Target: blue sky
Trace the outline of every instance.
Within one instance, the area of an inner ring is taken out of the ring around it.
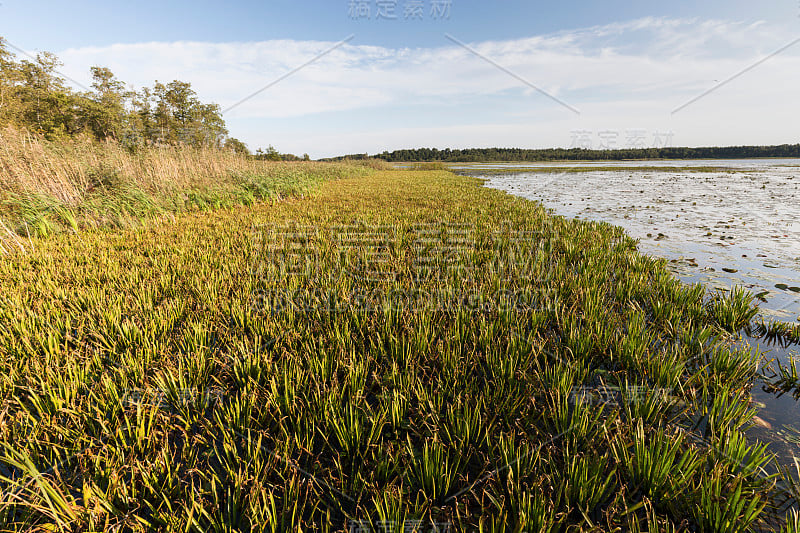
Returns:
[[[66,75],[86,84],[91,65],[109,66],[122,79],[137,87],[176,78],[191,82],[203,99],[228,107],[352,35],[350,41],[226,114],[231,133],[255,148],[272,144],[282,151],[324,156],[426,146],[447,147],[492,146],[542,147],[584,145],[620,147],[668,142],[674,145],[757,144],[800,142],[800,112],[796,97],[800,75],[800,42],[673,114],[674,110],[800,37],[800,3],[796,0],[773,0],[769,4],[735,0],[696,2],[683,1],[468,1],[417,0],[417,17],[404,17],[413,0],[366,0],[370,17],[351,13],[351,0],[231,2],[173,1],[118,2],[3,0],[0,4],[0,36],[26,51],[51,50],[62,58]],[[436,1],[447,14],[433,15]],[[470,46],[466,48],[445,37],[445,33]]]

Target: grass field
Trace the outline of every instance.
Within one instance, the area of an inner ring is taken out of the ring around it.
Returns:
[[[777,528],[797,496],[795,478],[774,475],[774,457],[744,433],[755,413],[748,396],[758,371],[759,355],[732,347],[730,333],[746,325],[755,313],[745,292],[721,296],[673,280],[662,261],[641,255],[618,227],[548,216],[540,205],[480,187],[480,181],[442,171],[364,171],[354,178],[323,181],[311,197],[181,214],[171,221],[136,228],[56,234],[1,258],[0,275],[0,521],[3,530],[116,531],[403,531],[556,531],[675,531],[734,532]],[[797,532],[796,516],[785,528]]]

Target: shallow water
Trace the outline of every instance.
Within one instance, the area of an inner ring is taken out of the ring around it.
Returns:
[[[538,201],[559,215],[604,221],[621,226],[632,236],[640,240],[640,251],[670,259],[670,268],[681,278],[690,282],[702,282],[714,288],[727,289],[734,285],[744,285],[760,296],[759,302],[763,315],[789,322],[800,320],[800,166],[782,166],[792,161],[800,165],[800,160],[744,160],[732,162],[714,162],[727,168],[719,171],[701,173],[666,166],[663,170],[637,171],[634,167],[611,171],[594,171],[588,166],[585,171],[552,173],[530,172],[495,175],[478,169],[467,172],[487,178],[486,186]],[[652,166],[653,162],[638,162],[639,166]]]
[[[711,288],[727,290],[736,285],[746,286],[757,296],[761,314],[768,318],[794,323],[800,320],[800,160],[664,161],[467,165],[452,168],[467,174],[484,178],[486,186],[538,201],[558,215],[609,222],[622,227],[638,240],[641,252],[666,258],[673,273],[685,282],[700,282]],[[765,391],[760,384],[754,387],[753,399],[759,406],[760,425],[752,430],[757,437],[766,441],[784,464],[790,463],[793,456],[800,456],[800,404],[790,395],[779,396]],[[797,347],[772,346],[748,337],[747,342],[758,347],[767,357],[783,361],[799,356]],[[509,168],[571,167],[571,172],[532,172],[508,173]],[[693,170],[699,167],[715,167],[713,172]],[[491,174],[501,168],[505,173]],[[607,170],[618,165],[619,170]]]
[[[494,169],[569,167],[573,168],[596,167],[615,167],[628,168],[651,167],[679,168],[692,167],[715,167],[735,169],[746,169],[781,166],[789,166],[800,167],[800,159],[787,159],[776,158],[772,159],[736,159],[730,160],[716,159],[694,160],[649,160],[627,161],[557,161],[514,163],[476,163],[448,164],[449,168],[456,170]]]

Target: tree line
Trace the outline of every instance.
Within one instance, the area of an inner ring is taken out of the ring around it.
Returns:
[[[376,158],[391,162],[439,161],[444,162],[484,162],[497,161],[520,162],[584,160],[594,161],[613,160],[684,159],[727,159],[750,158],[800,158],[800,144],[786,144],[775,146],[743,146],[691,148],[685,147],[671,147],[636,149],[596,150],[576,148],[564,149],[559,148],[545,149],[499,148],[448,149],[424,148],[398,150],[391,152],[386,151],[372,156],[366,154],[353,154],[332,158],[331,160]]]
[[[92,80],[91,90],[79,91],[70,87],[58,72],[61,62],[53,53],[39,52],[35,58],[19,60],[9,49],[8,45],[0,36],[0,127],[11,126],[21,128],[54,141],[81,135],[88,135],[98,140],[113,140],[133,150],[140,146],[158,144],[222,148],[250,154],[244,142],[230,136],[218,104],[201,102],[190,83],[176,80],[168,83],[155,82],[153,86],[136,90],[130,89],[106,67],[91,67]]]

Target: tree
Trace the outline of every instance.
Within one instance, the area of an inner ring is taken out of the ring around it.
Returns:
[[[24,122],[32,126],[34,130],[45,135],[50,138],[57,137],[65,134],[76,133],[80,130],[75,112],[76,100],[73,94],[66,88],[63,80],[56,75],[56,70],[61,64],[56,56],[47,52],[37,54],[35,61],[23,60],[18,66],[20,78],[20,84],[17,90],[22,108],[21,117]]]
[[[197,145],[202,144],[206,146],[221,147],[228,133],[224,119],[222,117],[220,107],[216,104],[201,104],[194,110],[193,123],[195,127],[194,131],[199,134],[193,140],[193,144]]]
[[[0,126],[11,125],[53,138],[88,133],[98,140],[114,139],[131,150],[148,143],[182,144],[196,147],[227,148],[242,154],[249,154],[246,144],[230,137],[219,106],[201,102],[190,83],[175,80],[167,84],[156,82],[152,88],[145,87],[139,91],[127,90],[124,83],[116,77],[110,69],[99,66],[92,67],[92,90],[76,93],[56,71],[61,64],[55,55],[45,52],[38,54],[34,60],[18,61],[8,49],[6,41],[0,36]],[[281,155],[271,146],[263,158],[281,160]]]
[[[278,152],[271,144],[265,152],[260,147],[256,153],[256,159],[268,160],[275,161],[281,161],[283,158],[279,152]]]
[[[19,100],[17,93],[17,85],[20,79],[19,72],[12,53],[8,51],[4,40],[0,36],[0,126],[17,121],[21,106]]]
[[[125,107],[125,101],[130,95],[125,92],[125,85],[113,75],[110,69],[102,67],[91,67],[93,80],[92,87],[95,92],[87,95],[84,110],[87,126],[97,138],[111,138],[117,140],[122,137],[126,129],[127,115]]]
[[[228,132],[218,104],[203,104],[197,99],[195,91],[191,88],[191,84],[176,80],[166,85],[156,82],[152,92],[152,99],[154,103],[154,109],[151,113],[157,130],[157,136],[151,140],[159,142],[197,146],[221,147]]]
[[[248,155],[250,154],[250,152],[246,145],[241,141],[235,138],[230,137],[225,140],[223,147],[226,149],[231,150],[237,153]]]

